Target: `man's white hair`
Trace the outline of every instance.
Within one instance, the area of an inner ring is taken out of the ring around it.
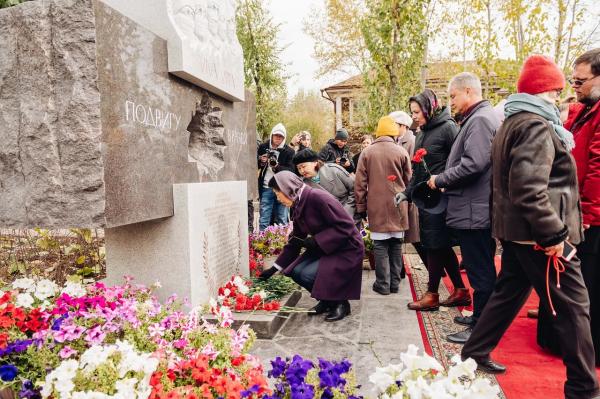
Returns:
[[[481,96],[482,92],[481,82],[478,76],[472,73],[468,72],[462,72],[453,77],[450,81],[448,86],[448,90],[452,89],[450,88],[463,89],[469,88]]]

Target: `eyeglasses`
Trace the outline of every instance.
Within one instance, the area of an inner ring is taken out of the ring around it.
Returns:
[[[592,80],[599,76],[600,76],[600,75],[595,75],[595,76],[585,79],[568,79],[568,82],[574,87],[579,87],[581,86],[588,81]]]

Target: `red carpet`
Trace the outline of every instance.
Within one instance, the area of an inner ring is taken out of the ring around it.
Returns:
[[[501,387],[508,399],[540,399],[563,398],[563,386],[566,379],[566,372],[561,358],[555,356],[542,350],[536,343],[536,336],[537,320],[527,318],[527,310],[538,308],[538,298],[534,290],[531,296],[500,342],[500,344],[492,354],[493,359],[507,366],[506,374],[496,376]],[[452,285],[448,277],[443,279],[450,292]],[[497,270],[501,267],[499,255],[496,259]],[[463,270],[463,280],[468,286],[468,279]],[[600,379],[600,369],[596,370]]]

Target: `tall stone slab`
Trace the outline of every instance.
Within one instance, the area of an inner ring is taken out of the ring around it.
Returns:
[[[101,1],[87,0],[42,0],[0,10],[0,141],[7,144],[0,147],[0,226],[12,228],[41,227],[53,228],[76,227],[113,227],[173,216],[172,185],[178,183],[238,180],[247,180],[250,195],[256,194],[253,151],[256,136],[253,100],[235,103],[169,73],[169,42]]]

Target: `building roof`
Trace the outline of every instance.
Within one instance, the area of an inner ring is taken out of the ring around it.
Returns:
[[[469,71],[481,75],[483,72],[482,68],[474,61],[451,61],[449,62],[433,62],[427,64],[427,81],[426,86],[435,89],[445,89],[449,79],[454,75],[463,71]],[[345,80],[322,89],[329,95],[329,91],[363,88],[363,75],[359,74],[351,77]],[[496,73],[492,72],[490,77],[495,78]]]

